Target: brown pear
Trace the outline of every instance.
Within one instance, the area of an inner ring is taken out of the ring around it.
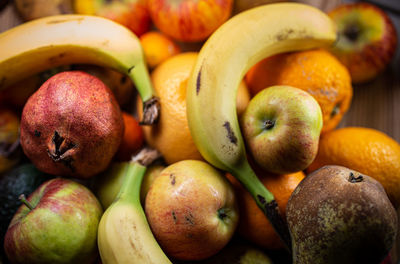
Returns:
[[[79,178],[88,178],[104,170],[109,164],[120,144],[124,129],[124,125],[120,108],[110,89],[98,78],[80,71],[67,71],[56,74],[45,82],[28,100],[24,107],[21,119],[21,131],[20,138],[22,147],[25,154],[40,171],[59,176],[69,176]]]
[[[397,214],[381,184],[371,177],[341,166],[325,166],[309,175],[296,188],[289,199],[286,212],[288,225],[292,239],[293,264],[305,264],[309,263],[318,264],[374,263],[379,264],[389,252],[395,240],[397,231]]]

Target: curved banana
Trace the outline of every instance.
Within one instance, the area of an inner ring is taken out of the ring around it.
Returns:
[[[159,106],[157,97],[155,97],[141,45],[136,35],[122,25],[107,19],[100,17],[85,15],[56,15],[42,18],[21,24],[0,34],[0,90],[22,79],[51,68],[62,65],[85,63],[98,65],[111,68],[127,75],[132,79],[144,103],[144,110],[146,114],[143,118],[142,124],[151,124],[157,121]]]
[[[127,162],[123,171],[124,177],[122,184],[121,189],[114,202],[107,208],[100,221],[98,229],[98,245],[101,258],[103,264],[114,264],[118,263],[125,264],[143,263],[150,264],[164,264],[171,263],[160,247],[153,235],[140,202],[140,189],[142,180],[146,170],[146,165],[141,161],[136,161],[132,162]]]
[[[236,112],[235,102],[236,94],[239,83],[249,68],[263,58],[279,53],[321,47],[330,45],[336,40],[336,33],[334,24],[328,16],[318,9],[304,4],[294,3],[277,3],[257,7],[243,12],[233,17],[214,32],[202,47],[194,68],[188,82],[187,93],[187,111],[189,127],[195,143],[203,157],[209,162],[220,169],[231,172],[246,188],[252,195],[287,245],[290,246],[290,237],[281,217],[280,217],[274,197],[261,183],[256,177],[247,160],[244,142],[241,134]]]

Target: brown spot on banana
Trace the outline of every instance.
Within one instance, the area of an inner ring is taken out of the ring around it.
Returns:
[[[197,76],[196,81],[196,95],[198,95],[200,90],[201,80],[201,67],[200,69]]]
[[[47,21],[46,24],[54,24],[63,23],[76,20],[77,21],[79,22],[77,23],[81,23],[84,19],[84,17],[76,17],[78,18],[74,18],[60,19],[56,19]]]
[[[63,58],[66,57],[67,53],[65,52],[61,52],[63,53],[60,53],[56,55],[49,58],[48,57],[48,61],[52,64],[57,64],[58,60]]]
[[[230,142],[236,145],[238,140],[233,131],[231,127],[231,125],[229,121],[226,121],[223,125],[227,131],[227,136]]]
[[[291,38],[292,35],[296,35],[296,38],[310,38],[310,37],[306,30],[300,30],[296,31],[292,29],[286,29],[284,30],[283,30],[276,35],[275,38],[278,41],[283,41],[287,39]]]

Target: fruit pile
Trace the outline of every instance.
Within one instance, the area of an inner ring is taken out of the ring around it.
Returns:
[[[400,205],[400,143],[382,132],[368,127],[337,127],[352,105],[353,85],[370,81],[386,70],[396,50],[397,39],[395,27],[383,10],[371,4],[341,4],[329,12],[307,4],[264,1],[216,0],[184,1],[137,0],[115,1],[37,1],[15,0],[15,7],[26,22],[0,33],[0,211],[1,263],[297,263],[381,263],[390,261],[398,230],[397,210]]]

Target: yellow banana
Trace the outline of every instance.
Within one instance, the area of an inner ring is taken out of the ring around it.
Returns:
[[[220,169],[231,172],[246,188],[252,195],[258,205],[264,212],[288,247],[290,246],[290,237],[278,210],[277,204],[272,194],[262,185],[249,165],[247,160],[244,142],[241,134],[236,112],[235,104],[238,85],[249,68],[257,62],[266,57],[279,53],[321,47],[330,45],[336,40],[336,33],[334,24],[328,16],[318,9],[304,4],[294,3],[276,3],[257,7],[243,12],[233,17],[214,32],[202,47],[188,83],[187,92],[187,113],[190,130],[197,147],[206,160]]]
[[[137,36],[120,24],[104,18],[86,15],[56,15],[42,18],[21,24],[0,34],[0,90],[24,78],[54,67],[62,65],[85,63],[98,65],[111,68],[127,75],[132,79],[144,103],[145,114],[141,123],[151,124],[157,121],[159,107],[158,100],[155,96],[144,57],[143,51]]]
[[[140,159],[139,161],[127,162],[123,171],[124,177],[120,191],[115,200],[105,211],[100,221],[98,229],[98,245],[101,258],[103,264],[114,264],[118,263],[125,264],[144,264],[162,264],[171,263],[160,247],[153,235],[140,202],[140,189],[142,180],[146,170],[146,164]]]

